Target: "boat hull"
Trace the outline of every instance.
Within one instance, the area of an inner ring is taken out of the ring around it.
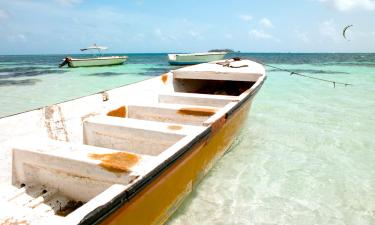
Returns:
[[[163,224],[175,211],[184,199],[207,173],[215,163],[228,149],[239,132],[247,117],[251,106],[252,100],[248,99],[226,120],[221,120],[222,124],[218,124],[219,130],[212,129],[208,137],[202,139],[193,146],[184,156],[179,159],[161,175],[153,181],[144,189],[133,198],[114,213],[104,220],[102,224]]]
[[[25,219],[36,224],[162,224],[172,215],[184,199],[207,173],[218,159],[228,150],[248,115],[253,99],[266,78],[264,68],[260,64],[247,60],[233,60],[211,63],[177,69],[158,77],[100,93],[1,119],[0,124],[4,131],[0,135],[0,145],[5,154],[5,160],[1,161],[2,171],[8,171],[0,174],[1,184],[10,183],[1,192],[6,194],[0,197],[3,202],[2,208],[8,209],[0,218],[0,223],[14,218],[21,221]],[[29,191],[39,190],[30,200]]]
[[[198,55],[190,54],[170,54],[168,55],[169,59],[169,63],[172,65],[191,65],[208,62],[213,61],[223,60],[226,53],[217,53],[211,54],[213,53],[209,54],[196,54]]]
[[[68,66],[73,68],[78,67],[87,67],[104,66],[119,65],[124,63],[127,59],[127,57],[99,57],[97,58],[77,59],[72,58],[72,59],[69,60],[68,65]]]

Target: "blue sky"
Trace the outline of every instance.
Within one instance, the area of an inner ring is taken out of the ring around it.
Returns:
[[[189,52],[204,51],[215,48],[229,48],[246,52],[375,52],[375,0],[259,0],[205,0],[176,1],[170,0],[109,0],[105,1],[91,0],[0,0],[0,54],[20,54],[79,53],[78,49],[95,43],[109,47],[111,52],[131,53],[142,52]],[[342,38],[342,29],[349,24],[355,24],[348,32],[349,41]]]

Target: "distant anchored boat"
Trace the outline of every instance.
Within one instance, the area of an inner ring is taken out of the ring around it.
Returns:
[[[127,224],[134,225],[163,224],[219,158],[228,150],[248,115],[253,100],[266,78],[264,66],[248,60],[231,59],[186,67],[140,82],[89,96],[0,119],[0,147],[1,151],[0,164],[0,224]]]
[[[222,60],[227,52],[206,52],[202,53],[182,54],[168,54],[169,62],[172,65],[191,65],[208,62],[220,60]]]
[[[95,44],[94,45],[83,49],[79,49],[82,51],[93,50],[97,50],[100,56],[99,57],[83,58],[76,58],[66,57],[63,61],[58,67],[62,67],[67,64],[70,67],[84,67],[101,66],[105,66],[118,65],[122,64],[126,61],[128,57],[126,56],[110,56],[106,57],[102,56],[102,55],[101,51],[107,49],[107,47],[102,47]]]

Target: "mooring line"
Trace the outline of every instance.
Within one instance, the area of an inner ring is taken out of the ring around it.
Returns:
[[[354,85],[349,83],[339,82],[331,80],[324,79],[311,76],[310,76],[303,74],[290,70],[282,68],[281,68],[264,63],[257,60],[252,59],[248,59],[250,60],[260,64],[264,66],[270,67],[276,69],[286,72],[290,73],[290,75],[296,75],[307,78],[312,79],[318,80],[320,81],[332,83],[334,88],[335,88],[337,83],[339,85],[350,86],[354,86]],[[239,59],[237,58],[233,58],[235,61]]]
[[[293,71],[286,69],[281,68],[274,66],[263,63],[259,63],[265,66],[267,66],[276,69],[286,72],[290,73],[290,75],[296,75],[304,77],[321,81],[328,82],[333,84],[334,88],[336,87],[336,84],[347,86],[353,86],[353,84],[340,82],[335,81],[331,80],[324,79],[311,76],[306,75]]]

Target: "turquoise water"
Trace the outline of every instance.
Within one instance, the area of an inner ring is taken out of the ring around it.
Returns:
[[[373,63],[365,66],[341,63],[324,65],[298,64],[277,64],[278,67],[301,70],[320,70],[346,73],[322,74],[314,74],[320,77],[353,83],[353,87],[345,87],[334,88],[328,84],[295,77],[276,71],[268,73],[268,79],[256,98],[244,129],[232,150],[223,157],[178,211],[169,224],[279,224],[303,225],[326,224],[334,225],[349,224],[375,224],[375,69]]]
[[[58,65],[64,56],[60,55],[22,56],[0,56],[0,117],[10,115],[32,109],[80,97],[143,80],[162,73],[171,69],[165,61],[165,55],[157,54],[149,55],[136,55],[130,59],[128,63],[119,66],[105,67],[77,68],[58,68]]]
[[[294,70],[305,74],[354,84],[354,86],[333,88],[331,84],[288,75],[287,73],[268,68],[268,78],[263,87],[256,97],[243,130],[230,150],[215,166],[172,217],[167,224],[289,224],[293,225],[332,224],[375,224],[375,54],[242,54],[239,56],[254,58],[282,68]],[[168,66],[165,54],[139,54],[131,56],[127,65],[116,67],[104,67],[88,69],[71,69],[57,70],[55,64],[62,56],[44,56],[43,60],[36,56],[0,57],[0,114],[6,115],[39,106],[100,91],[151,77],[173,68]]]

